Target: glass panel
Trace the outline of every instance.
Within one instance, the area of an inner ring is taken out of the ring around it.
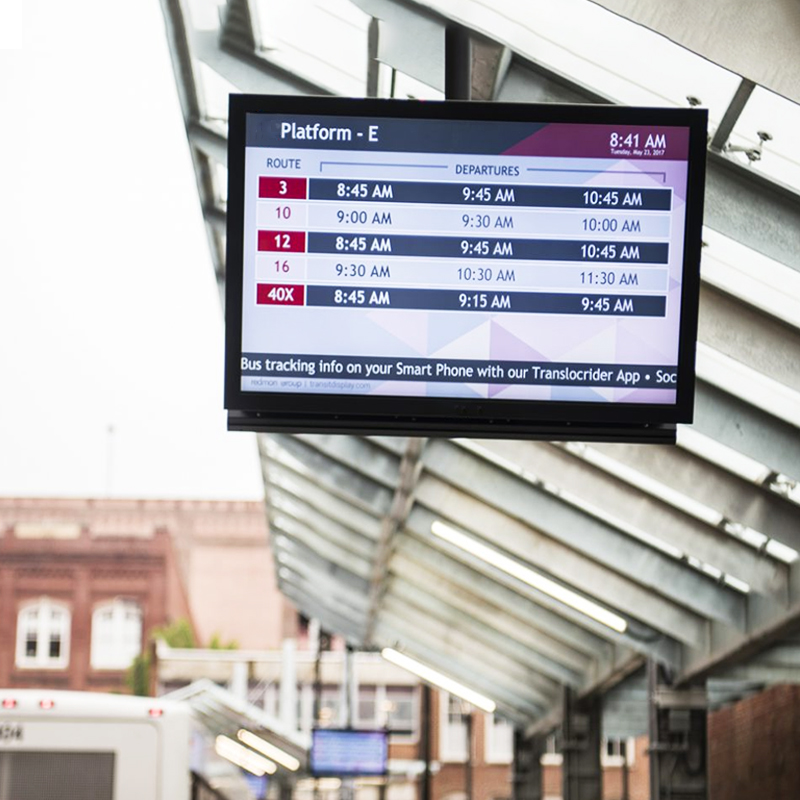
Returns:
[[[465,705],[463,701],[451,695],[448,699],[448,722],[451,724],[461,724],[466,719],[467,715],[463,710]]]
[[[376,721],[376,693],[374,688],[370,688],[360,687],[359,691],[358,708],[358,714],[357,718],[359,723],[369,726],[375,725]]]
[[[487,731],[487,759],[496,763],[510,763],[513,758],[513,726],[505,720],[497,716],[491,716],[491,723]]]
[[[92,645],[91,662],[93,667],[103,669],[122,669],[129,666],[134,657],[140,653],[142,632],[141,611],[134,602],[118,600],[111,605],[95,610],[92,623]]]
[[[25,653],[26,657],[35,658],[37,651],[37,640],[35,632],[34,634],[29,633],[26,637],[25,644]]]
[[[56,659],[60,658],[61,652],[61,640],[60,635],[56,634],[52,634],[50,637],[49,648],[49,658]]]
[[[391,687],[386,689],[387,703],[387,726],[390,730],[401,731],[414,731],[414,687]]]
[[[337,723],[339,718],[340,696],[340,692],[338,687],[334,689],[328,688],[323,689],[321,693],[319,715],[320,724],[329,726]]]

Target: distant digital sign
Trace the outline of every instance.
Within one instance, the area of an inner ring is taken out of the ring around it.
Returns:
[[[388,739],[385,730],[321,729],[312,730],[312,744],[310,756],[310,765],[311,773],[316,776],[376,776],[386,774],[388,759]]]
[[[699,109],[644,109],[619,107],[350,100],[335,98],[232,96],[230,109],[227,286],[226,404],[231,428],[476,435],[606,438],[691,420],[692,415],[707,114]]]

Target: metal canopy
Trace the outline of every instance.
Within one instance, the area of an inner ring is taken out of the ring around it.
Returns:
[[[710,154],[698,356],[696,424],[679,430],[677,447],[408,439],[383,437],[259,435],[259,444],[279,587],[302,611],[358,648],[396,647],[496,699],[500,713],[520,724],[547,726],[557,718],[564,686],[582,693],[608,692],[652,657],[673,668],[680,683],[713,678],[716,694],[727,697],[794,674],[800,625],[800,368],[800,183],[771,176],[737,138],[737,120],[747,115],[750,92],[735,91],[740,81],[730,75],[728,100],[717,102],[710,119],[723,126]],[[452,19],[468,27],[480,49],[472,84],[494,99],[545,102],[632,102],[649,91],[669,105],[668,90],[613,82],[611,66],[596,63],[592,72],[570,49],[575,32],[567,20],[543,20],[548,36],[532,34],[532,18],[553,4],[365,0],[318,3],[304,0],[302,14],[329,14],[363,42],[363,94],[391,91],[435,98],[444,83],[444,29]],[[214,177],[225,161],[225,123],[212,115],[211,87],[202,81],[208,70],[243,91],[323,94],[333,91],[321,62],[336,55],[329,44],[311,57],[298,45],[298,32],[272,29],[271,1],[161,0],[217,278],[224,285],[224,189]],[[620,19],[587,1],[574,0],[596,23]],[[686,59],[682,49],[666,41],[660,58]],[[787,145],[780,157],[794,169],[800,153]],[[622,687],[605,705],[624,708],[626,696]],[[619,715],[609,730],[636,729]]]

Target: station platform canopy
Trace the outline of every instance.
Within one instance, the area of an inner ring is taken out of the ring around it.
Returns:
[[[800,656],[800,319],[800,68],[800,10],[788,0],[741,12],[745,2],[671,3],[667,9],[632,0],[537,2],[506,0],[292,0],[161,0],[212,259],[221,291],[225,282],[227,93],[443,98],[446,29],[457,24],[472,37],[472,97],[479,100],[708,107],[710,121],[694,424],[678,428],[677,446],[319,435],[257,434],[279,587],[301,611],[358,649],[394,648],[459,680],[497,702],[497,713],[531,730],[556,724],[565,686],[582,695],[611,693],[651,658],[669,668],[679,686],[711,681],[721,693],[797,679]]]

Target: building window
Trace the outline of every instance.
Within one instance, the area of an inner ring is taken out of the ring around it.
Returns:
[[[440,751],[442,760],[449,762],[464,762],[467,758],[467,717],[472,710],[469,704],[459,698],[444,692],[440,692]]]
[[[601,764],[605,767],[619,767],[626,763],[630,766],[634,763],[635,753],[635,740],[631,738],[626,739],[618,738],[605,738],[602,740],[601,759]]]
[[[492,763],[510,764],[513,759],[513,739],[514,729],[512,724],[497,716],[486,714],[484,729],[486,733],[485,739],[486,747],[485,757],[487,762]]]
[[[411,686],[386,686],[384,705],[386,716],[386,727],[392,733],[399,736],[408,737],[416,736],[418,729],[418,708],[415,687]]]
[[[540,762],[542,766],[560,766],[563,762],[563,756],[559,749],[559,743],[555,734],[551,734],[546,737],[545,744],[545,750],[541,757]]]
[[[357,726],[364,728],[375,728],[377,725],[377,714],[376,687],[372,686],[360,686],[358,692]]]
[[[325,686],[321,688],[318,723],[321,727],[344,727],[343,715],[345,710],[342,704],[342,691],[340,686]]]
[[[69,658],[70,612],[66,606],[46,598],[42,598],[33,603],[26,604],[18,614],[16,663],[18,667],[62,669],[67,667]]]
[[[142,613],[140,608],[135,602],[116,599],[111,602],[97,607],[92,616],[91,649],[91,666],[95,669],[126,669],[137,655],[141,654],[142,644]]]

